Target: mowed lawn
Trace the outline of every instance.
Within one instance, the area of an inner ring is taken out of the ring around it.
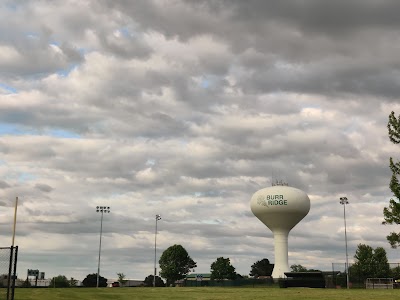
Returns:
[[[184,299],[207,300],[235,300],[243,299],[256,300],[260,299],[287,300],[303,300],[307,299],[330,300],[346,300],[350,299],[375,300],[383,300],[400,299],[400,289],[385,290],[345,289],[326,289],[292,288],[285,289],[275,288],[241,288],[221,287],[175,288],[172,287],[168,288],[66,288],[62,289],[44,288],[20,288],[15,290],[15,300],[52,300],[65,299],[69,300],[78,299],[89,300],[108,299],[112,300],[151,299]]]

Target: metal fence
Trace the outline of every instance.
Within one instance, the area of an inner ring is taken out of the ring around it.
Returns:
[[[357,264],[349,264],[348,270],[349,280],[349,288],[365,288],[365,283],[368,278],[392,278],[396,280],[400,279],[400,263],[389,263],[385,264],[365,264],[361,265]],[[332,274],[329,281],[333,287],[347,287],[347,272],[346,263],[332,263]],[[399,288],[395,282],[395,288]]]
[[[322,272],[325,282],[325,288],[347,288],[347,270],[349,277],[349,288],[366,288],[366,282],[368,278],[372,278],[377,279],[381,278],[389,279],[387,278],[393,279],[393,288],[400,288],[400,263],[374,264],[350,264],[347,269],[345,263],[332,263],[332,270],[325,270]],[[199,281],[194,278],[182,280],[180,285],[192,287],[209,286],[243,286],[264,287],[279,286],[270,278],[260,279],[250,278],[246,278],[234,280],[226,280],[220,281],[205,279]]]
[[[14,295],[16,275],[16,271],[18,251],[18,246],[13,247],[0,247],[0,299],[10,300],[14,300]]]
[[[274,283],[272,278],[257,279],[255,278],[242,278],[244,279],[228,280],[209,280],[209,279],[198,281],[200,280],[183,280],[181,283],[182,286],[191,287],[203,287],[207,286],[214,287],[229,287],[238,286],[261,287],[272,286]]]

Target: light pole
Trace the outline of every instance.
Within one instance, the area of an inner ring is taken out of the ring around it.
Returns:
[[[155,216],[155,222],[156,220],[155,227],[155,239],[154,256],[154,270],[153,287],[157,286],[156,285],[156,276],[157,272],[156,263],[157,243],[156,245],[157,237],[157,225],[159,220],[161,220],[161,215],[157,214]]]
[[[100,263],[101,248],[102,234],[102,230],[103,214],[106,213],[110,213],[110,207],[108,206],[97,206],[96,208],[96,212],[101,213],[101,218],[100,235],[99,250],[98,259],[98,263],[97,278],[97,282],[96,286],[98,289],[99,285]]]
[[[347,197],[340,197],[340,204],[342,204],[344,209],[344,217],[345,235],[345,240],[346,258],[346,281],[347,289],[349,289],[349,274],[348,255],[347,238],[346,213],[346,205],[349,204]]]

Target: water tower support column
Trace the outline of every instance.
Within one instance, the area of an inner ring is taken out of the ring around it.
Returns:
[[[274,248],[275,258],[275,265],[273,270],[272,277],[276,280],[280,278],[284,278],[284,273],[290,271],[288,263],[288,237],[289,231],[285,230],[274,230],[274,242],[275,250]]]

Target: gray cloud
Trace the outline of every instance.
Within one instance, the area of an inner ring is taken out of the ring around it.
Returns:
[[[36,184],[35,187],[40,190],[47,193],[51,192],[53,189],[52,187],[46,184]]]
[[[0,180],[0,188],[3,189],[9,188],[10,186],[8,183],[2,180]]]

